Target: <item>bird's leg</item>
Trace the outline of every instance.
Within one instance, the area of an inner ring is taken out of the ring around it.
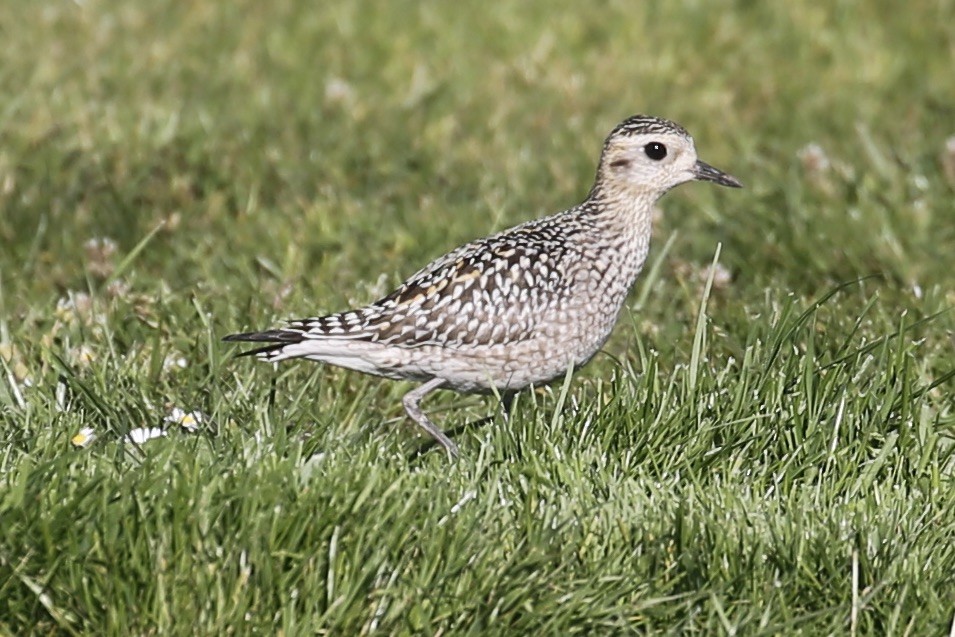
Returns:
[[[503,414],[505,421],[509,421],[515,395],[515,392],[509,392],[501,395],[501,405]]]
[[[440,378],[435,378],[404,394],[402,401],[408,416],[434,438],[445,450],[451,459],[458,456],[458,446],[452,441],[435,425],[430,421],[420,407],[420,403],[425,396],[442,386],[445,381]]]

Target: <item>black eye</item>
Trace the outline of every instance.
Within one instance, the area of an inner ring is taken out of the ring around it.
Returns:
[[[651,142],[645,145],[644,150],[647,156],[651,159],[657,161],[664,159],[667,154],[667,150],[665,146],[658,142]]]

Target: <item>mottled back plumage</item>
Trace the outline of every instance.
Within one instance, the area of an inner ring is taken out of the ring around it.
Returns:
[[[225,340],[270,343],[249,353],[271,361],[302,357],[392,378],[425,381],[425,385],[409,393],[404,402],[408,413],[453,455],[457,448],[417,407],[423,395],[440,387],[466,392],[512,392],[534,384],[546,383],[587,362],[605,342],[649,251],[652,206],[658,197],[678,184],[695,178],[738,187],[736,180],[697,159],[691,136],[682,127],[666,120],[639,115],[621,122],[605,140],[595,181],[586,200],[578,206],[463,245],[419,270],[389,295],[362,308],[292,321],[282,329],[227,336]]]

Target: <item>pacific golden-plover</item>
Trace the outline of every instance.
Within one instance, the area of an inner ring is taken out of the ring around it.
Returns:
[[[263,342],[269,345],[245,353],[269,362],[301,357],[379,376],[424,382],[403,396],[406,413],[454,457],[458,448],[424,413],[419,405],[426,395],[441,388],[470,393],[498,393],[505,397],[528,386],[545,384],[588,362],[605,343],[648,254],[653,205],[669,189],[691,180],[703,180],[730,187],[742,186],[735,178],[697,159],[693,138],[678,123],[638,114],[617,125],[605,140],[593,186],[585,200],[575,207],[463,245],[419,270],[387,296],[362,308],[289,322],[283,329],[229,335],[223,340]]]

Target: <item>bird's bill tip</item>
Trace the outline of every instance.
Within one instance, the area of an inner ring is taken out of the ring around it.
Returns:
[[[742,188],[742,184],[734,177],[698,159],[695,165],[693,171],[694,178],[698,180],[709,181],[725,187]]]

